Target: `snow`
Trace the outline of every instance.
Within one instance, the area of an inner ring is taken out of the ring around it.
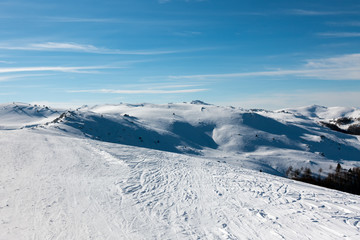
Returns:
[[[55,110],[52,110],[47,107],[34,106],[29,104],[21,103],[13,103],[11,104],[0,104],[0,130],[2,129],[6,130],[15,129],[23,127],[32,126],[39,124],[45,123],[54,119],[59,116],[59,112]]]
[[[83,107],[77,111],[68,112],[56,121],[62,112],[41,107],[47,114],[38,115],[39,106],[21,105],[27,114],[13,110],[20,104],[1,104],[0,126],[5,130],[0,130],[0,239],[360,239],[360,197],[358,196],[294,181],[283,177],[287,167],[311,167],[314,173],[321,167],[325,172],[340,161],[343,167],[359,166],[359,141],[358,137],[332,131],[317,123],[318,118],[312,119],[298,113],[254,111],[209,105],[197,101],[192,104],[126,104]],[[20,120],[14,123],[11,119]]]
[[[324,119],[329,120],[342,117],[351,117],[358,118],[360,115],[360,109],[356,108],[346,107],[327,107],[316,105],[311,105],[313,106],[302,107],[295,109],[289,109],[279,110],[301,115],[309,118],[313,118]]]
[[[238,159],[242,166],[247,167],[247,162],[252,162],[250,169],[261,169],[273,174],[283,175],[290,165],[306,167],[310,167],[313,172],[317,172],[320,167],[316,165],[303,164],[312,159],[320,161],[323,169],[329,169],[330,165],[335,166],[339,161],[347,167],[357,166],[360,159],[360,145],[357,137],[333,131],[319,124],[320,117],[309,117],[309,110],[315,116],[322,115],[318,112],[327,111],[331,116],[331,109],[339,109],[315,106],[302,108],[290,111],[283,111],[247,110],[228,107],[220,107],[196,102],[196,104],[189,104],[185,103],[156,105],[152,104],[136,104],[103,105],[92,107],[87,107],[79,110],[74,120],[68,120],[65,124],[73,126],[72,122],[79,123],[79,117],[86,127],[88,119],[99,118],[100,114],[104,118],[117,124],[105,124],[112,127],[104,132],[103,121],[92,121],[91,129],[98,128],[101,132],[83,128],[82,131],[96,139],[101,139],[105,141],[180,153],[189,153],[211,157],[215,155],[229,158],[234,160]],[[115,139],[107,135],[110,131],[117,132],[123,139]],[[290,161],[283,157],[274,162],[274,158],[280,158],[275,152],[280,152],[285,156],[292,155]],[[262,159],[257,159],[258,149],[268,154]],[[349,113],[359,112],[358,110],[348,109]],[[137,138],[142,136],[142,142]],[[101,128],[94,127],[101,124]],[[124,130],[127,134],[120,132]],[[254,162],[259,164],[254,166]],[[344,115],[344,109],[341,114]],[[301,111],[304,115],[299,114]]]

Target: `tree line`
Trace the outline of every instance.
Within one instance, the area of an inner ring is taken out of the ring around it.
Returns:
[[[291,165],[286,172],[287,176],[292,179],[309,183],[317,185],[350,193],[360,195],[360,167],[356,167],[348,169],[343,169],[339,162],[336,167],[334,171],[330,173],[325,177],[321,176],[322,169],[320,168],[318,174],[312,172],[310,168],[294,169]]]

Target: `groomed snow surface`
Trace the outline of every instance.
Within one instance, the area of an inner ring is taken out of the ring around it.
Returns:
[[[320,167],[327,171],[339,161],[344,166],[359,166],[359,141],[357,137],[331,131],[319,125],[314,119],[298,112],[282,111],[277,112],[255,111],[212,106],[198,102],[194,104],[144,105],[111,105],[83,108],[68,113],[55,121],[55,111],[49,109],[40,117],[43,108],[22,105],[25,115],[13,110],[18,104],[0,105],[0,168],[0,239],[213,239],[360,239],[360,197],[283,178],[287,166],[310,167],[315,172]]]

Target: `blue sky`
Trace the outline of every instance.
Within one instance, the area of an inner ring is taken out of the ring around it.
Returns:
[[[94,104],[128,102],[133,103],[146,102],[157,103],[180,102],[198,99],[211,103],[249,108],[264,108],[271,109],[318,104],[328,106],[359,106],[360,100],[360,2],[348,0],[284,1],[253,0],[249,1],[229,0],[73,0],[52,1],[38,0],[27,1],[2,0],[0,6],[0,102],[11,102],[16,101],[47,104],[55,106],[76,106],[84,104]]]

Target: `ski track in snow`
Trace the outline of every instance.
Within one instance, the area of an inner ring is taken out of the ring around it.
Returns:
[[[360,196],[353,195],[314,186],[274,176],[203,158],[97,141],[35,132],[30,129],[8,132],[2,132],[0,136],[0,150],[2,154],[0,164],[0,239],[182,239],[360,239]]]

